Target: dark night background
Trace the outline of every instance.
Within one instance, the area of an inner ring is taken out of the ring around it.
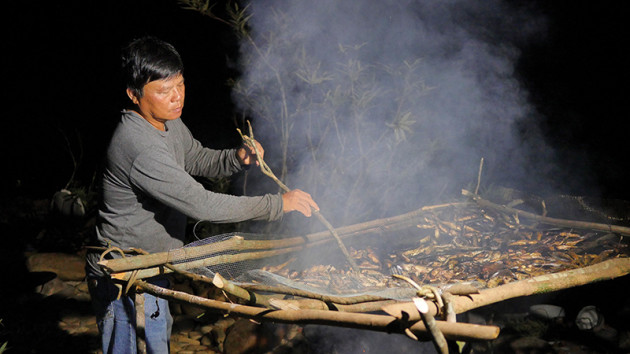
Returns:
[[[129,40],[144,34],[156,35],[174,44],[181,54],[186,67],[187,97],[184,117],[197,138],[210,146],[221,147],[237,144],[229,92],[224,82],[236,73],[229,66],[227,57],[235,58],[236,41],[227,26],[195,12],[181,9],[175,0],[146,1],[78,1],[10,3],[4,23],[14,23],[6,29],[4,51],[10,62],[5,68],[9,76],[5,80],[5,107],[10,107],[3,120],[2,139],[5,166],[2,185],[5,196],[18,192],[48,197],[66,184],[72,171],[72,163],[65,137],[76,155],[83,146],[83,160],[75,181],[82,184],[90,184],[124,97],[117,77],[119,48]],[[564,192],[582,195],[602,195],[608,198],[630,199],[623,166],[629,151],[624,130],[627,57],[624,53],[625,39],[623,22],[627,14],[620,2],[558,1],[511,1],[515,4],[530,8],[548,18],[548,29],[545,34],[528,43],[519,43],[522,55],[515,71],[530,93],[532,101],[544,118],[540,124],[551,145],[566,163],[566,178],[577,176],[588,181],[582,190],[568,190]]]
[[[193,11],[182,9],[175,0],[98,1],[11,2],[5,23],[14,23],[6,29],[5,55],[9,60],[5,89],[5,106],[9,108],[4,117],[1,142],[6,166],[2,175],[3,202],[10,204],[15,196],[25,196],[30,199],[46,199],[65,186],[72,174],[73,166],[70,151],[82,160],[74,180],[77,186],[86,187],[95,180],[109,136],[119,117],[119,109],[128,101],[118,76],[120,48],[130,40],[146,34],[158,36],[175,45],[181,53],[186,69],[187,96],[184,118],[194,135],[206,145],[219,148],[233,146],[239,143],[232,118],[234,113],[226,81],[237,74],[232,65],[238,54],[237,40],[227,25]],[[535,38],[517,44],[522,54],[514,69],[542,118],[530,124],[539,124],[547,139],[550,149],[561,156],[561,175],[547,177],[561,193],[630,200],[630,192],[623,167],[629,153],[624,126],[625,63],[623,22],[625,13],[617,2],[609,1],[595,5],[585,1],[540,1],[508,0],[510,4],[523,8],[546,19],[547,29]],[[215,10],[221,13],[223,7],[220,0]]]
[[[9,90],[11,113],[5,117],[5,128],[3,132],[3,150],[8,158],[8,167],[3,175],[4,187],[10,192],[17,188],[26,193],[52,193],[66,184],[72,171],[72,162],[64,136],[68,139],[76,156],[83,146],[83,156],[77,183],[89,183],[98,165],[125,98],[118,74],[120,48],[131,39],[147,34],[158,36],[174,44],[180,52],[186,65],[187,89],[186,115],[192,117],[187,122],[196,133],[197,138],[208,144],[219,142],[219,146],[233,143],[229,137],[237,134],[230,123],[231,111],[229,92],[225,88],[225,82],[231,73],[226,66],[226,53],[234,50],[235,42],[226,26],[193,12],[181,9],[175,1],[119,1],[85,2],[80,1],[42,2],[37,1],[18,5],[13,3],[10,13],[18,19],[9,31],[10,75],[12,84]]]
[[[228,26],[192,11],[182,9],[175,0],[133,0],[87,1],[70,0],[66,1],[15,1],[7,3],[2,11],[4,28],[2,46],[4,59],[2,128],[0,137],[3,161],[0,206],[10,207],[23,197],[30,199],[47,199],[66,185],[74,169],[68,147],[78,156],[83,149],[83,157],[74,181],[79,185],[88,186],[96,175],[109,137],[119,117],[120,106],[127,101],[118,77],[120,48],[131,39],[147,34],[155,35],[175,45],[182,56],[186,69],[187,96],[184,117],[195,137],[208,146],[220,148],[237,145],[239,141],[232,118],[233,108],[225,81],[237,74],[229,62],[237,55],[237,42]],[[568,188],[562,192],[578,195],[630,200],[630,189],[624,168],[630,153],[627,136],[627,79],[626,28],[628,13],[622,1],[539,1],[509,0],[513,4],[527,8],[548,18],[547,31],[528,43],[517,43],[523,53],[515,70],[542,118],[538,123],[550,145],[561,157],[563,174],[555,183]],[[6,213],[0,213],[2,249],[0,267],[13,267],[10,276],[26,276],[25,270],[19,268],[25,246],[41,229],[41,225],[12,224]],[[19,286],[5,282],[0,287],[0,305],[20,291]],[[6,323],[16,323],[19,316],[8,318],[0,311]],[[25,314],[27,321],[36,321],[38,313]],[[573,176],[586,183],[576,185],[570,180]]]

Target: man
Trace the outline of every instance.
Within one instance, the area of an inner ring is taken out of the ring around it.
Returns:
[[[174,46],[152,37],[145,37],[131,42],[123,51],[123,73],[127,84],[126,92],[133,105],[133,110],[125,110],[108,147],[102,186],[102,200],[97,227],[97,244],[104,247],[139,248],[151,253],[168,251],[183,245],[187,217],[220,223],[237,222],[247,220],[278,220],[285,212],[298,211],[309,218],[312,208],[319,209],[308,193],[296,189],[284,194],[253,197],[240,197],[214,193],[207,190],[191,176],[214,177],[228,176],[240,170],[243,165],[257,164],[255,152],[244,146],[238,149],[216,150],[205,148],[192,136],[180,117],[184,106],[185,90],[182,61]],[[103,353],[119,353],[136,352],[134,300],[126,296],[118,298],[118,290],[97,264],[100,254],[88,253],[87,271],[92,298],[102,339]],[[171,321],[168,304],[165,300],[145,294],[145,333],[148,353],[168,353]],[[168,280],[157,277],[148,281],[163,286],[168,286]],[[263,154],[263,148],[257,143],[257,152]],[[111,252],[107,257],[120,256]]]

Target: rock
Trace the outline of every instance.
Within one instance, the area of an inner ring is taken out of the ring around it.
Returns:
[[[238,319],[229,329],[226,335],[223,345],[223,352],[228,354],[233,353],[238,353],[261,352],[268,342],[265,337],[261,335],[261,326],[247,319]]]
[[[197,331],[190,331],[188,334],[189,338],[196,340],[200,340],[203,335],[201,332]]]
[[[215,325],[207,324],[200,327],[199,326],[199,331],[203,334],[208,334],[213,330],[214,326]]]
[[[68,281],[82,281],[85,277],[85,259],[83,256],[75,254],[55,253],[34,253],[27,256],[26,263],[27,269],[31,272],[54,272],[61,280]]]
[[[66,310],[62,311],[60,311],[61,321],[65,323],[70,326],[78,327],[81,323],[81,319],[80,319],[78,314],[74,312]]]
[[[177,316],[182,314],[183,313],[182,311],[181,304],[176,302],[169,302],[170,311],[172,316]]]
[[[618,345],[619,349],[630,352],[630,330],[626,330],[621,332],[619,336]]]
[[[58,293],[62,291],[67,289],[68,285],[63,281],[57,277],[56,277],[51,280],[43,284],[36,286],[35,291],[36,292],[44,296],[50,296]]]
[[[216,347],[222,352],[224,351],[224,344],[226,336],[225,332],[216,328],[211,332],[212,338],[212,342],[215,343]]]
[[[185,292],[189,294],[192,294],[193,290],[189,282],[184,282],[172,281],[171,286],[172,290],[183,292]]]
[[[552,348],[550,344],[546,341],[542,339],[535,337],[523,337],[513,340],[510,344],[510,348],[516,353],[548,353],[552,352]]]
[[[200,297],[208,298],[211,289],[216,289],[216,287],[206,283],[196,282],[192,282],[192,287],[194,292],[193,294]]]
[[[576,317],[575,322],[577,327],[581,330],[592,330],[598,326],[603,325],[603,317],[600,311],[593,305],[582,308]]]
[[[76,289],[81,292],[89,294],[89,291],[88,286],[86,281],[83,281],[78,284],[77,283]]]
[[[189,315],[190,316],[197,317],[203,314],[205,310],[197,306],[195,306],[186,303],[182,303],[178,306],[181,308],[181,314]],[[189,282],[174,282],[172,285],[172,289],[176,291],[184,292],[188,294],[194,294],[194,290],[192,286],[191,286]]]
[[[96,318],[93,316],[87,316],[89,317],[85,317],[81,318],[81,325],[83,326],[90,327],[94,326],[95,328],[97,325]]]
[[[66,216],[72,216],[81,217],[85,215],[85,208],[84,203],[78,195],[73,195],[71,191],[64,189],[62,189],[54,194],[50,206],[52,211],[60,214]]]
[[[171,336],[171,341],[175,341],[182,344],[188,345],[192,344],[199,345],[200,341],[193,339],[189,338],[186,333],[179,333]]]
[[[204,345],[215,348],[220,352],[224,351],[223,350],[223,345],[225,338],[227,329],[235,323],[235,319],[230,317],[222,318],[211,324],[207,323],[200,324],[195,331],[200,332],[204,335],[199,338],[200,343]]]
[[[199,352],[203,352],[205,353],[209,351],[209,349],[207,346],[203,345],[189,345],[185,347],[184,348],[185,351]]]
[[[210,334],[211,334],[213,341],[216,345],[220,352],[224,351],[223,345],[226,337],[226,333],[229,327],[235,323],[235,319],[229,317],[224,319],[217,321],[213,327]]]
[[[211,336],[211,334],[205,334],[201,337],[200,341],[202,345],[211,346],[215,345],[214,344],[214,342]]]
[[[171,353],[182,353],[182,351],[185,345],[188,345],[177,341],[172,337],[171,338],[169,347]]]
[[[174,318],[173,329],[173,331],[178,332],[185,332],[187,333],[194,330],[196,327],[196,323],[192,318],[185,316],[178,316]]]
[[[532,315],[536,316],[542,319],[553,320],[565,317],[565,311],[562,307],[548,304],[539,304],[530,306],[529,311]]]

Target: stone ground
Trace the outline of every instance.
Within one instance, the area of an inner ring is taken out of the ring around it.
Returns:
[[[197,308],[173,304],[174,324],[171,347],[171,353],[379,353],[385,350],[398,353],[414,352],[435,353],[430,343],[416,343],[401,335],[351,330],[333,327],[261,324],[249,320],[205,314]],[[86,283],[82,281],[63,281],[49,273],[33,273],[30,278],[41,277],[31,293],[15,298],[13,312],[4,310],[0,343],[9,340],[7,353],[100,353],[96,323],[91,311]],[[493,343],[479,343],[472,346],[474,353],[630,353],[630,332],[627,325],[624,330],[608,333],[578,332],[568,319],[539,320],[520,310],[526,309],[527,303],[514,304],[508,301],[492,309],[462,319],[474,323],[493,323],[502,327],[501,337]],[[609,286],[615,287],[629,285],[627,281]],[[533,297],[529,303],[536,303],[545,299]],[[560,300],[575,295],[571,293],[560,296]],[[620,312],[627,311],[627,304],[619,308]],[[604,291],[601,295],[606,295],[606,289],[595,289],[591,291]],[[614,319],[612,325],[619,325],[618,319]]]
[[[209,314],[192,306],[172,304],[171,309],[174,319],[173,333],[171,339],[171,353],[196,353],[381,353],[383,346],[395,346],[404,352],[417,352],[423,347],[432,352],[432,347],[427,343],[417,343],[399,335],[349,330],[329,327],[260,323],[248,320]],[[2,311],[5,325],[0,341],[8,341],[8,353],[102,353],[99,347],[97,325],[91,310],[86,282],[62,280],[50,273],[32,273],[31,277],[41,277],[37,281],[43,283],[34,287],[32,292],[18,297]],[[184,284],[177,284],[178,289],[192,291]],[[310,333],[310,338],[306,338],[305,330]]]
[[[10,305],[14,311],[6,308],[2,310],[3,322],[2,341],[8,341],[8,353],[101,353],[96,322],[90,306],[90,298],[85,281],[63,281],[55,277],[35,287],[33,292],[16,298],[14,303]],[[293,348],[292,340],[301,336],[301,327],[288,325],[278,326],[271,331],[251,321],[207,315],[195,308],[183,308],[176,304],[172,309],[174,317],[173,333],[171,339],[171,353],[213,353],[217,352],[242,353],[261,350],[268,351],[272,342],[277,347]],[[37,276],[47,276],[43,273]]]

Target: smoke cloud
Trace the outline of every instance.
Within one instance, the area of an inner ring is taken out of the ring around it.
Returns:
[[[256,137],[264,144],[266,160],[290,188],[301,188],[312,194],[328,218],[337,226],[410,211],[433,202],[458,197],[460,189],[476,183],[480,159],[484,157],[483,184],[498,183],[521,187],[534,184],[538,174],[550,173],[545,163],[552,159],[536,128],[535,112],[528,103],[527,93],[515,76],[515,66],[520,54],[515,44],[542,33],[545,21],[500,0],[478,1],[450,0],[277,1],[257,0],[249,4],[249,33],[242,39],[240,69],[242,74],[234,89],[234,98],[246,118],[253,122]]]

